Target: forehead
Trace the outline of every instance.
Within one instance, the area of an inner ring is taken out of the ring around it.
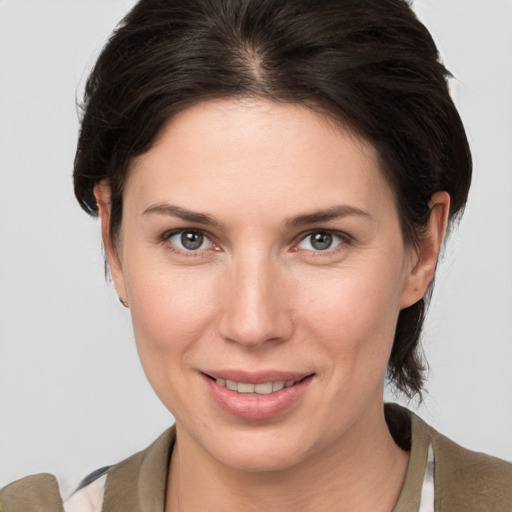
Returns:
[[[353,133],[313,110],[301,105],[259,100],[218,100],[200,103],[187,109],[172,119],[164,128],[152,148],[134,161],[125,191],[127,200],[135,199],[141,209],[149,203],[179,200],[181,205],[187,208],[204,210],[205,206],[214,207],[220,211],[225,207],[265,211],[271,208],[283,210],[288,206],[290,210],[324,208],[327,203],[338,204],[349,203],[359,207],[389,203],[391,192],[379,168],[377,152],[371,145]]]

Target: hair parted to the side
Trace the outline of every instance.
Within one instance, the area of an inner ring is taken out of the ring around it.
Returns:
[[[414,246],[429,217],[429,201],[436,191],[447,191],[451,196],[450,223],[454,222],[464,208],[471,180],[471,157],[464,129],[447,87],[448,74],[440,62],[435,42],[404,0],[140,0],[119,25],[104,48],[86,84],[82,122],[74,168],[75,193],[82,207],[90,214],[98,214],[93,188],[100,180],[107,180],[111,188],[111,234],[115,240],[122,218],[122,197],[132,159],[148,150],[167,121],[187,107],[208,99],[254,97],[301,104],[314,108],[352,130],[372,144],[378,151],[381,169],[394,193],[405,243]],[[400,312],[388,370],[391,381],[410,397],[422,391],[424,369],[419,350],[420,335],[428,301],[426,297]]]

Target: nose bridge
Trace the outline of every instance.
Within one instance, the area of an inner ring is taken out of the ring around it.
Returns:
[[[256,346],[271,340],[283,340],[291,334],[291,319],[286,306],[282,299],[283,277],[278,265],[265,251],[260,248],[240,254],[233,261],[229,277],[226,281],[223,314],[221,321],[221,334],[225,339],[249,346]]]

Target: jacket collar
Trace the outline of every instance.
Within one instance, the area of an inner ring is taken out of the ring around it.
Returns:
[[[176,431],[174,426],[162,434],[157,440],[146,449],[134,455],[109,469],[105,492],[103,509],[112,512],[164,512],[167,480],[170,457],[176,438]],[[419,509],[424,475],[427,462],[428,450],[434,431],[418,417],[406,409],[394,404],[385,404],[386,417],[393,434],[402,438],[400,444],[410,445],[410,458],[403,487],[393,512],[408,512]]]
[[[108,473],[103,505],[103,509],[112,512],[164,512],[167,478],[170,458],[176,437],[175,427],[173,426],[162,434],[159,438],[146,449],[111,467]]]

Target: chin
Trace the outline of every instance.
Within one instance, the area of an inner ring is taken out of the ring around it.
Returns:
[[[266,449],[256,446],[252,450],[247,447],[222,451],[217,460],[225,466],[230,468],[239,472],[246,472],[265,473],[283,471],[298,465],[303,458],[296,450],[288,450],[281,447],[277,449],[274,447]],[[217,454],[211,453],[214,457]]]
[[[234,432],[230,430],[225,430],[223,435],[217,435],[215,444],[202,445],[209,455],[226,467],[239,471],[250,472],[272,472],[286,470],[299,464],[307,457],[308,449],[311,441],[302,433],[273,428],[263,432]]]

